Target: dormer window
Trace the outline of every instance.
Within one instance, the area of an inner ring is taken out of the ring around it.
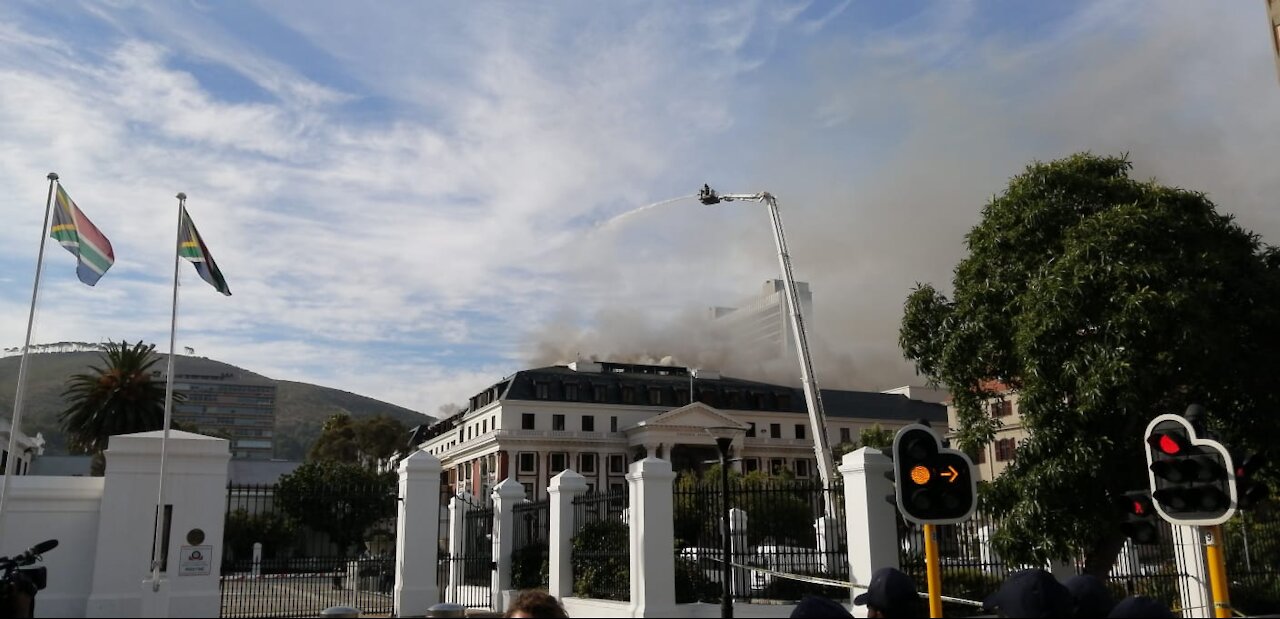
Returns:
[[[657,387],[651,387],[649,390],[649,403],[653,405],[659,405],[663,404],[662,389]]]
[[[567,383],[563,385],[565,401],[577,401],[579,397],[578,393],[579,389],[579,385]]]
[[[635,388],[630,386],[623,386],[622,389],[622,402],[625,404],[631,404],[635,403]]]
[[[538,399],[549,399],[549,384],[544,382],[535,383],[535,397]]]

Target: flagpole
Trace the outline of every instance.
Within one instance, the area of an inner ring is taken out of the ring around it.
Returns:
[[[180,192],[176,196],[179,202],[177,232],[175,239],[174,281],[173,289],[169,354],[167,362],[163,431],[160,455],[159,478],[151,570],[152,589],[157,592],[160,586],[159,573],[162,562],[161,558],[164,509],[164,482],[168,439],[171,425],[173,393],[175,358],[176,323],[178,303],[180,253],[182,234],[182,216],[186,197],[185,193]]]
[[[4,509],[11,489],[11,484],[17,461],[16,453],[17,437],[20,426],[28,363],[28,358],[33,328],[35,309],[41,275],[46,237],[48,233],[54,183],[60,178],[56,172],[50,172],[47,176],[49,183],[43,226],[41,230],[38,255],[26,333],[19,369],[14,404],[9,433],[8,449],[5,465],[3,488],[0,492],[0,544],[4,539],[3,535],[5,515]]]

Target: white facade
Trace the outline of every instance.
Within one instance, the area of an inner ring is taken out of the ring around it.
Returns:
[[[17,453],[17,464],[13,475],[26,475],[30,473],[33,460],[43,454],[45,443],[43,436],[39,433],[34,437],[28,436],[19,429],[16,436],[15,449]],[[7,419],[0,419],[0,464],[0,471],[7,467],[11,430],[11,421]]]
[[[419,446],[441,460],[444,472],[442,484],[482,497],[501,480],[512,478],[522,484],[529,498],[543,498],[551,478],[567,468],[582,474],[590,490],[623,490],[628,464],[649,455],[670,461],[677,471],[705,468],[704,461],[717,458],[715,443],[707,428],[726,425],[741,428],[732,448],[740,469],[780,473],[785,470],[800,478],[817,477],[814,444],[800,393],[789,388],[724,378],[694,380],[694,388],[700,400],[735,402],[738,406],[715,406],[705,401],[688,402],[688,377],[685,368],[661,366],[624,366],[604,363],[540,369],[515,374],[471,400],[476,407],[433,425],[434,435]],[[878,425],[891,430],[931,415],[941,422],[945,409],[940,405],[906,401],[906,397],[886,394],[856,393],[873,404],[864,410],[840,410],[844,398],[832,398],[827,408],[827,438],[830,445],[855,440],[862,429]],[[560,381],[573,387],[574,402],[551,397],[556,391],[548,387],[545,399],[539,399],[536,388],[530,400],[515,392],[541,381]],[[614,401],[619,388],[602,383],[615,377],[629,381],[619,389],[639,391],[652,388],[651,403],[625,403]],[[592,384],[610,397],[578,392],[577,383]],[[668,372],[661,375],[617,371]]]

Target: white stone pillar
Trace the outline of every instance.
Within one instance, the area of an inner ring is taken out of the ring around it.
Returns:
[[[1201,534],[1199,527],[1175,525],[1171,527],[1175,546],[1174,555],[1178,572],[1183,575],[1178,577],[1181,605],[1184,617],[1207,617],[1213,614],[1213,599],[1210,591],[1207,567]]]
[[[87,617],[219,617],[221,605],[219,578],[226,513],[228,441],[180,431],[171,431],[166,449],[165,501],[172,509],[166,568],[156,589],[150,581],[151,550],[153,546],[162,430],[111,437],[105,455],[107,464],[94,559],[93,582],[85,610]]]
[[[499,612],[505,611],[502,593],[511,588],[512,555],[515,539],[514,507],[525,499],[524,487],[513,479],[508,478],[495,486],[491,493],[494,504],[494,522],[492,546],[493,560],[497,566],[492,576],[491,591],[494,609]]]
[[[877,449],[865,447],[845,455],[838,469],[844,479],[847,535],[851,582],[864,586],[869,584],[874,570],[884,567],[899,568],[897,543],[896,508],[884,499],[893,493],[893,485],[884,474],[892,469],[892,460]],[[864,606],[854,606],[854,616],[865,617],[868,609]],[[865,590],[855,589],[852,594],[857,595]]]
[[[450,531],[449,540],[450,572],[448,582],[448,598],[459,599],[459,590],[463,583],[464,570],[460,566],[458,559],[462,558],[466,546],[463,538],[465,531],[465,517],[470,505],[471,494],[462,492],[451,498],[449,506],[449,521]]]
[[[441,463],[435,456],[425,451],[417,451],[400,462],[398,469],[399,476],[394,598],[395,615],[401,617],[425,615],[427,609],[441,600],[437,581],[437,561],[439,530],[439,503]]]
[[[845,526],[845,522],[837,522],[835,518],[824,515],[816,519],[813,525],[815,530],[816,546],[819,556],[819,565],[821,570],[828,573],[833,570],[832,558],[831,554],[837,552],[839,539],[836,527]]]
[[[548,487],[550,528],[549,543],[549,594],[558,598],[573,596],[573,579],[571,558],[572,548],[572,540],[575,530],[573,503],[574,498],[586,492],[587,485],[584,477],[571,470],[565,470],[552,478]]]
[[[675,475],[668,460],[653,458],[646,458],[632,464],[626,478],[629,485],[632,521],[629,526],[631,607],[633,617],[660,617],[675,616],[675,579],[673,489]]]

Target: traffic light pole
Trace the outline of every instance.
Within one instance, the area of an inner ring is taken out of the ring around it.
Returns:
[[[929,600],[929,617],[942,618],[941,581],[941,575],[939,554],[936,536],[936,527],[932,524],[923,524],[927,574],[927,584]]]
[[[1228,618],[1232,616],[1229,597],[1224,556],[1221,548],[1222,534],[1220,525],[1200,527],[1206,551],[1206,560],[1214,605],[1214,617],[1221,618]]]

